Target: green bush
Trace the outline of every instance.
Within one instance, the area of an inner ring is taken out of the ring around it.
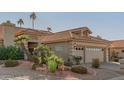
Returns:
[[[15,60],[19,60],[24,59],[24,56],[20,49],[14,46],[10,46],[8,47],[0,47],[0,60],[6,60],[10,59]]]
[[[39,60],[37,56],[36,55],[32,55],[29,57],[29,61],[33,62],[34,63],[39,64]]]
[[[58,66],[64,65],[64,61],[62,59],[55,55],[51,55],[48,59],[48,68],[50,72],[55,73],[56,70]]]
[[[57,68],[57,63],[53,61],[48,61],[48,68],[50,72],[55,73]]]
[[[14,67],[20,64],[16,61],[14,60],[8,60],[4,63],[5,65],[5,67]]]
[[[86,68],[82,66],[73,66],[71,69],[71,71],[77,73],[82,74],[86,74],[87,72],[87,68]]]
[[[95,68],[99,68],[100,67],[100,63],[99,59],[95,58],[97,59],[93,59],[92,62],[92,67]]]
[[[34,58],[36,62],[37,59],[37,63],[38,62],[41,67],[42,65],[43,64],[47,64],[48,57],[51,56],[52,53],[51,52],[50,48],[48,46],[44,45],[38,45],[34,50],[33,54],[34,56],[33,60]]]

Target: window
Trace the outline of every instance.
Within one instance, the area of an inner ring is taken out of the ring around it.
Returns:
[[[102,48],[86,48],[87,51],[102,51]]]
[[[84,50],[84,48],[82,47],[76,47],[73,49],[78,50]]]

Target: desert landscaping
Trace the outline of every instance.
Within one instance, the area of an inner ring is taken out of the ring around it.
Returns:
[[[0,79],[3,80],[107,80],[122,79],[124,79],[119,77],[122,77],[124,74],[124,70],[122,69],[120,69],[120,65],[118,64],[112,63],[114,64],[102,64],[102,66],[98,69],[91,68],[91,67],[87,65],[88,71],[88,73],[86,74],[79,74],[68,71],[59,72],[59,71],[53,74],[54,73],[49,73],[42,71],[44,70],[39,70],[35,71],[31,69],[31,67],[32,63],[28,62],[23,62],[18,66],[14,67],[10,67],[6,68],[4,65],[0,65]]]

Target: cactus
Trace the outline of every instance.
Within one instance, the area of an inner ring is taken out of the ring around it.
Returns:
[[[48,68],[50,72],[55,73],[55,72],[57,68],[57,63],[53,61],[49,61],[48,64]]]
[[[51,55],[48,59],[48,68],[50,72],[55,73],[55,72],[58,67],[59,66],[64,64],[64,61],[60,58],[57,56],[53,54],[54,55]]]

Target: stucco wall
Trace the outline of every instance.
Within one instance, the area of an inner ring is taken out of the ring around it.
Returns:
[[[15,29],[12,27],[4,27],[4,46],[7,46],[14,45],[14,41],[15,37],[14,34],[15,36]]]
[[[0,26],[0,39],[3,39],[3,28],[4,27]]]
[[[71,47],[69,43],[68,42],[64,42],[62,43],[57,43],[51,44],[47,44],[52,50],[52,51],[56,52],[54,53],[61,57],[66,61],[68,60],[70,53],[70,47]],[[62,48],[62,49],[61,50],[61,48]]]

